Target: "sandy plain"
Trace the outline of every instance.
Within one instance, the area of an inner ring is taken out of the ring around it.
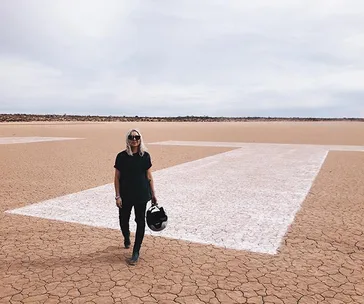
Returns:
[[[79,140],[0,145],[0,203],[0,303],[235,303],[364,303],[364,152],[330,151],[294,221],[284,237],[283,243],[276,255],[259,254],[247,251],[226,249],[183,241],[146,236],[143,244],[141,261],[134,267],[128,266],[124,259],[131,253],[122,248],[120,231],[5,213],[5,211],[113,182],[113,165],[116,154],[124,147],[124,134],[130,127],[139,127],[148,143],[169,140],[312,144],[364,146],[364,122],[268,122],[184,123],[58,123],[5,123],[0,125],[0,137],[24,137],[31,136],[84,138]],[[148,147],[153,159],[153,171],[231,150],[232,148],[214,147],[165,146],[152,145]],[[111,201],[115,193],[110,193]]]

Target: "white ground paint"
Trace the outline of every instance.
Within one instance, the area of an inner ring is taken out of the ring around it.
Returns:
[[[155,185],[159,204],[166,208],[169,218],[168,226],[163,232],[153,232],[148,229],[145,233],[206,244],[211,244],[228,248],[272,254],[276,253],[283,237],[305,198],[329,150],[364,151],[364,147],[304,145],[186,142],[162,142],[157,144],[236,147],[238,149],[154,172]],[[113,184],[108,184],[103,186],[30,205],[7,212],[25,215],[114,229],[119,229],[117,209],[115,205]],[[131,229],[135,232],[135,223],[131,220]]]
[[[58,137],[0,137],[0,144],[10,144],[29,143],[41,142],[54,141],[59,141],[68,140],[81,139],[79,138],[78,138]]]
[[[148,143],[148,145],[162,145],[185,146],[190,146],[221,147],[233,147],[237,148],[248,147],[256,147],[256,148],[260,147],[265,149],[269,149],[271,147],[278,147],[290,149],[298,149],[302,147],[310,148],[315,149],[324,149],[328,151],[364,151],[364,146],[337,145],[324,145],[302,144],[292,144],[270,143],[256,143],[234,142],[213,142],[203,141],[205,142],[197,141],[163,141],[161,142]]]

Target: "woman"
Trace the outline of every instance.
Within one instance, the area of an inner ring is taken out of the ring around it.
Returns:
[[[121,230],[124,237],[124,244],[125,248],[129,248],[131,244],[130,239],[130,235],[129,222],[132,208],[134,208],[136,227],[135,239],[132,256],[129,261],[130,265],[134,265],[138,262],[140,249],[145,233],[145,217],[147,202],[152,200],[152,205],[156,205],[157,201],[155,194],[153,180],[151,170],[152,165],[150,155],[146,150],[141,133],[136,129],[132,129],[126,133],[126,149],[119,153],[116,158],[114,167],[115,171],[114,185],[116,194],[115,198],[117,207],[119,208],[119,221]]]

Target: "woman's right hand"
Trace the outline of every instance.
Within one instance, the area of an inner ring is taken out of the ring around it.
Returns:
[[[158,205],[157,200],[157,199],[153,194],[151,201],[152,201],[151,205],[152,203],[152,206],[157,206]]]
[[[121,208],[122,206],[122,201],[120,197],[116,199],[116,204],[118,208]]]

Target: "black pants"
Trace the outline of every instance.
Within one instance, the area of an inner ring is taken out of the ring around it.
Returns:
[[[145,232],[145,228],[146,222],[145,217],[147,202],[143,203],[138,202],[132,203],[134,202],[123,201],[122,206],[119,210],[119,221],[121,230],[124,237],[126,239],[130,238],[130,231],[129,224],[131,213],[132,208],[134,207],[135,219],[136,225],[137,223],[133,252],[139,252],[144,236]]]

